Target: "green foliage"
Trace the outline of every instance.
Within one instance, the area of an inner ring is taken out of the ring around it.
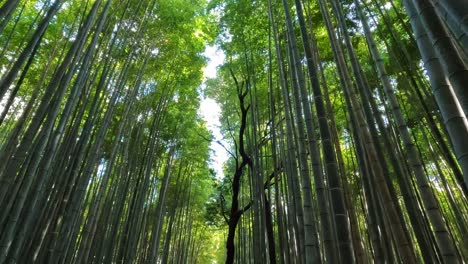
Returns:
[[[232,182],[242,156],[240,149],[240,128],[244,126],[243,146],[253,162],[241,172],[239,201],[241,208],[255,204],[254,180],[258,180],[268,192],[275,225],[279,224],[279,210],[289,213],[291,187],[286,181],[291,169],[284,166],[289,162],[300,169],[297,155],[298,134],[290,137],[294,149],[287,154],[286,111],[280,88],[282,73],[288,87],[285,93],[292,93],[288,46],[282,4],[272,0],[272,18],[278,30],[279,56],[275,51],[267,1],[231,0],[138,0],[112,1],[101,32],[96,32],[106,1],[102,0],[87,36],[78,42],[78,33],[96,0],[66,0],[48,25],[34,55],[28,54],[1,103],[1,112],[10,96],[12,101],[0,128],[0,157],[6,160],[0,167],[0,209],[6,209],[0,225],[0,262],[12,252],[10,246],[19,243],[28,253],[21,258],[39,257],[35,260],[18,259],[18,263],[43,262],[50,255],[66,251],[67,259],[84,262],[80,255],[110,253],[106,262],[147,262],[156,230],[162,228],[158,254],[170,253],[181,258],[188,249],[197,252],[198,263],[223,263],[227,221],[233,196]],[[452,154],[441,147],[449,146],[439,112],[424,74],[418,49],[407,19],[402,12],[402,1],[389,2],[376,0],[363,2],[363,7],[395,93],[442,211],[459,244],[463,237],[457,214],[466,214],[465,197],[453,175],[460,168],[448,164]],[[351,113],[345,99],[343,86],[322,15],[317,1],[301,1],[304,5],[307,27],[311,42],[316,45],[321,87],[331,104],[328,110],[328,124],[336,135],[335,140],[343,176],[350,183],[345,195],[356,205],[356,219],[366,253],[370,255],[375,242],[368,239],[369,196],[363,190],[364,175],[356,149],[360,135],[354,135]],[[377,75],[354,1],[336,1],[342,8],[353,48],[372,92],[372,97],[385,124],[377,129],[374,140],[381,140],[387,128],[396,150],[384,150],[383,161],[390,161],[388,154],[393,151],[404,167],[410,171],[388,100],[382,90],[382,79]],[[1,30],[0,39],[0,78],[13,68],[54,1],[21,1]],[[198,112],[202,95],[215,99],[221,106],[221,134],[230,158],[224,165],[225,177],[218,180],[210,166],[210,132]],[[207,45],[220,47],[226,56],[226,63],[220,66],[216,77],[203,83],[203,69],[208,61],[202,53]],[[388,167],[388,183],[394,185],[396,201],[404,193],[397,184],[399,176],[393,165]],[[294,16],[292,32],[297,35],[302,71],[307,73],[298,22]],[[250,239],[253,214],[243,222],[242,239]],[[241,124],[241,96],[245,91],[244,107],[249,109],[245,124]],[[276,169],[280,189],[275,189],[270,177]],[[64,59],[75,44],[84,44],[72,54],[69,62]],[[343,32],[337,29],[338,45],[343,46]],[[24,242],[23,229],[36,245]],[[359,88],[356,76],[350,76],[354,90]],[[297,128],[297,115],[292,111],[293,130]],[[280,229],[275,226],[274,239],[278,243]],[[317,127],[313,134],[321,145],[320,133]],[[332,14],[331,23],[338,29],[338,19]],[[92,248],[102,241],[102,253]],[[289,1],[292,15],[296,12],[293,1]],[[311,95],[305,99],[314,104],[316,99]],[[253,253],[244,244],[244,255]],[[409,213],[405,211],[401,218],[408,221]],[[283,72],[278,72],[278,62],[284,66]],[[411,185],[416,196],[422,192]],[[352,59],[345,51],[345,61]],[[169,249],[163,248],[167,238]],[[278,140],[274,147],[272,135]],[[280,200],[272,202],[277,193]],[[34,220],[45,225],[35,226]],[[311,85],[308,79],[305,85],[309,89]],[[274,161],[273,148],[278,153]],[[95,47],[91,41],[97,36]]]

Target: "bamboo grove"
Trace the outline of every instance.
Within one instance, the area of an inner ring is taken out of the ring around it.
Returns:
[[[66,1],[2,1],[2,88],[3,108],[1,130],[1,244],[0,263],[152,263],[156,258],[184,262],[188,259],[206,261],[209,245],[200,243],[208,236],[203,224],[203,205],[208,196],[211,180],[207,162],[209,145],[200,135],[209,138],[209,133],[197,112],[199,103],[196,88],[201,81],[205,40],[196,36],[193,28],[203,28],[203,3],[188,5],[181,0],[163,4],[153,0],[145,1]]]
[[[468,0],[170,0],[0,0],[0,263],[439,263],[465,263],[468,259]],[[220,126],[223,140],[214,139],[200,113],[200,102],[205,96],[216,100],[221,107]],[[219,47],[227,57],[214,78],[205,80],[202,72],[208,60],[202,55],[207,45]],[[210,167],[210,144],[221,144],[229,155],[222,178]]]

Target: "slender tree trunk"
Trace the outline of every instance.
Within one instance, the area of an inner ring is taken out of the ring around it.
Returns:
[[[11,69],[1,78],[0,83],[0,99],[2,99],[17,75],[19,73],[20,69],[29,56],[31,56],[32,52],[39,43],[41,38],[48,26],[51,20],[61,7],[63,0],[56,0],[47,13],[43,20],[39,23],[38,27],[29,41],[27,45],[23,50],[16,61]],[[0,17],[4,17],[1,13],[2,11],[0,8]],[[18,0],[15,1],[18,2]],[[3,5],[2,10],[4,6]]]
[[[437,201],[429,184],[422,165],[420,156],[410,135],[398,102],[394,93],[381,57],[364,16],[360,10],[359,3],[355,1],[361,19],[372,57],[376,66],[379,78],[382,82],[387,98],[388,99],[401,137],[406,149],[408,159],[417,181],[425,208],[430,221],[434,229],[435,236],[439,247],[443,256],[445,256],[445,261],[452,262],[456,260],[456,250],[451,235],[449,234]]]
[[[409,15],[411,24],[415,33],[419,49],[430,79],[434,95],[442,115],[444,122],[449,134],[454,150],[455,154],[463,172],[466,187],[468,187],[468,145],[463,142],[468,136],[468,122],[466,116],[466,112],[464,112],[459,102],[458,93],[455,92],[455,89],[446,77],[442,66],[442,62],[439,58],[440,55],[436,55],[429,36],[424,30],[423,26],[420,20],[418,19],[419,15],[413,5],[410,1],[404,1],[405,7]]]

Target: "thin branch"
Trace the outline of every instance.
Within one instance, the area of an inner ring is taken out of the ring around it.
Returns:
[[[231,156],[235,159],[237,159],[237,156],[232,153],[227,147],[222,144],[220,140],[216,140],[210,139],[206,137],[198,132],[196,133],[205,140],[211,143],[212,141],[213,143],[213,141],[219,145]]]
[[[223,145],[220,140],[216,140],[215,142],[221,146],[226,152],[230,154],[230,156],[231,156],[235,159],[239,158],[233,153],[225,146],[224,147],[224,143]]]

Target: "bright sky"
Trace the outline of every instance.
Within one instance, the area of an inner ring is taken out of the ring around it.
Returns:
[[[224,176],[223,169],[223,165],[228,159],[228,155],[224,148],[215,142],[218,141],[223,142],[220,130],[220,114],[221,110],[220,107],[215,100],[208,98],[203,98],[202,96],[199,113],[207,123],[207,127],[211,132],[214,138],[210,146],[212,151],[210,165],[215,171],[218,179],[222,179]],[[207,66],[203,69],[204,75],[204,81],[207,79],[216,77],[217,67],[223,63],[225,59],[224,53],[215,46],[207,46],[205,50],[204,54],[209,60]],[[202,83],[202,90],[205,85]]]

